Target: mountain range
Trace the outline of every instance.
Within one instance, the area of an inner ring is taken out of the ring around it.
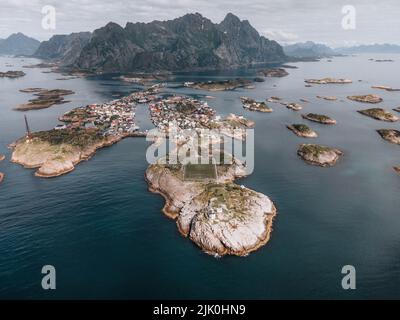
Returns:
[[[247,20],[242,21],[230,12],[221,23],[217,24],[204,17],[198,13],[185,15],[177,19],[165,21],[155,21],[148,23],[127,23],[124,28],[117,24],[110,22],[105,26],[96,30],[92,34],[86,33],[81,33],[64,36],[54,36],[48,41],[43,42],[35,54],[35,57],[59,60],[63,66],[73,68],[99,72],[176,71],[222,69],[273,62],[281,62],[287,60],[282,48],[276,41],[269,40],[258,33]]]
[[[332,57],[338,54],[331,48],[323,44],[315,43],[311,41],[306,42],[287,45],[283,47],[284,53],[288,56],[296,58],[317,58]]]
[[[21,33],[15,33],[11,35],[6,39],[0,39],[0,54],[7,55],[31,55],[35,53],[41,43],[37,40],[29,37]]]

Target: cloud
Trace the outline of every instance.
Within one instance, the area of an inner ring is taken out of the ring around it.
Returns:
[[[269,29],[261,31],[261,34],[271,40],[275,40],[279,42],[291,42],[298,41],[300,38],[297,34],[286,32],[282,30],[276,30]]]

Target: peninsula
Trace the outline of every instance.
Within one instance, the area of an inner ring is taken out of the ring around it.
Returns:
[[[149,186],[149,190],[163,196],[166,202],[163,211],[170,218],[176,220],[177,227],[182,235],[190,239],[207,253],[216,256],[230,255],[245,256],[267,243],[271,235],[273,219],[276,214],[276,209],[272,201],[266,196],[250,189],[233,183],[234,179],[246,176],[246,171],[243,166],[237,159],[230,165],[216,165],[217,170],[216,179],[191,180],[185,178],[185,171],[182,165],[164,165],[158,164],[150,165],[146,172],[145,176]],[[194,165],[194,170],[199,170],[198,165]]]
[[[26,168],[37,168],[35,176],[44,177],[56,177],[72,171],[78,163],[91,158],[98,149],[109,146],[127,137],[145,135],[139,133],[134,120],[136,103],[146,99],[150,100],[156,98],[155,94],[159,90],[158,86],[153,86],[147,91],[134,93],[121,99],[102,104],[93,104],[83,107],[76,108],[63,115],[59,120],[66,124],[56,126],[53,130],[32,133],[28,132],[26,136],[18,140],[10,146],[13,150],[11,161],[22,165]]]

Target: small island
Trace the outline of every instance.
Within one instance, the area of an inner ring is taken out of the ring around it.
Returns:
[[[292,110],[294,111],[298,111],[302,110],[303,107],[301,107],[303,106],[297,103],[290,103],[286,105],[287,108]]]
[[[22,77],[26,75],[23,71],[9,71],[5,72],[0,72],[0,78],[9,78],[13,79]]]
[[[247,109],[251,111],[255,111],[267,113],[273,112],[273,109],[267,106],[268,105],[264,102],[258,102],[253,99],[246,97],[241,97],[243,108]]]
[[[377,131],[383,139],[391,143],[400,145],[400,131],[392,129],[379,129]]]
[[[34,93],[37,98],[29,100],[29,103],[19,105],[13,110],[22,111],[37,110],[41,109],[48,108],[54,105],[57,105],[69,102],[69,101],[64,100],[64,96],[74,94],[73,90],[55,89],[51,90],[39,88],[29,88],[20,90],[20,92],[29,93]]]
[[[329,101],[336,101],[338,98],[334,96],[317,96],[317,98]]]
[[[388,86],[380,85],[375,85],[377,86],[373,86],[370,88],[379,89],[385,90],[390,92],[393,91],[400,91],[400,89],[396,89]]]
[[[395,116],[391,113],[383,109],[379,108],[372,108],[370,109],[362,110],[358,110],[359,113],[369,117],[373,118],[377,120],[389,122],[395,122],[399,120],[399,118]]]
[[[249,88],[253,82],[251,80],[238,78],[238,79],[219,81],[197,82],[185,82],[184,85],[185,87],[203,90],[212,91],[221,91],[234,90],[238,88]]]
[[[396,108],[392,109],[397,112],[400,112],[400,107],[398,107]]]
[[[0,183],[3,181],[4,177],[4,173],[0,172]],[[1,154],[0,155],[0,161],[3,161],[5,158],[5,156]]]
[[[336,120],[333,119],[325,115],[316,114],[312,113],[307,113],[309,114],[304,114],[301,116],[305,119],[315,122],[324,124],[333,125],[337,123]]]
[[[370,94],[366,95],[360,95],[350,96],[346,97],[350,100],[365,103],[369,103],[374,104],[382,102],[383,100],[380,96],[373,94]]]
[[[400,174],[400,166],[396,166],[392,168],[394,169],[396,173]]]
[[[297,136],[307,138],[314,138],[318,136],[316,132],[306,125],[304,124],[291,124],[293,125],[288,125],[287,128],[297,135]]]
[[[259,76],[260,75],[267,77],[284,77],[290,74],[284,69],[282,68],[268,68],[270,69],[266,69],[259,72]]]
[[[319,79],[307,79],[304,81],[308,84],[348,84],[352,83],[352,80],[346,79],[337,79],[329,77],[325,77],[327,78]]]
[[[299,148],[297,153],[304,161],[310,164],[319,166],[324,167],[331,166],[335,165],[338,160],[343,154],[343,152],[337,149],[315,144],[302,144]]]

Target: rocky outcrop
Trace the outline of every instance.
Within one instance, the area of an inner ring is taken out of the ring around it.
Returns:
[[[3,181],[4,177],[4,173],[0,172],[0,183]],[[5,156],[0,154],[0,161],[3,161],[5,158]]]
[[[42,137],[44,134],[49,135],[45,132],[35,133],[32,138],[23,138],[17,141],[11,146],[13,150],[11,161],[22,165],[26,168],[37,168],[35,175],[41,177],[54,177],[62,175],[72,171],[79,162],[90,159],[98,149],[109,146],[121,140],[124,136],[111,136],[106,138],[89,135],[87,138],[83,133],[78,133],[77,139],[84,140],[81,145],[73,141],[62,141],[65,136],[63,132],[68,135],[67,130],[54,130],[52,140]],[[59,139],[54,137],[55,134],[59,135]]]
[[[291,125],[288,125],[287,128],[300,137],[310,138],[314,138],[318,136],[316,132],[306,125],[302,124],[295,124]]]
[[[352,83],[352,80],[346,79],[338,79],[327,77],[328,78],[318,79],[306,79],[305,82],[309,84],[348,84]]]
[[[255,111],[267,113],[273,112],[273,109],[268,106],[267,105],[265,102],[258,102],[253,99],[246,97],[241,97],[243,108],[251,111]]]
[[[5,72],[0,72],[0,78],[11,78],[13,79],[22,77],[26,75],[23,71],[9,71]]]
[[[35,53],[34,56],[41,59],[51,60],[55,60],[59,61],[61,65],[69,65],[73,63],[79,56],[83,48],[89,43],[91,36],[91,32],[81,32],[79,33],[74,33],[67,35],[55,35],[51,37],[48,41],[43,41]]]
[[[48,108],[56,104],[61,104],[69,102],[69,101],[64,100],[64,96],[74,94],[74,92],[70,90],[60,89],[56,89],[50,90],[39,88],[29,88],[20,90],[20,92],[29,93],[34,93],[37,98],[29,100],[28,103],[18,105],[14,110],[21,111],[36,110],[41,109]]]
[[[238,79],[227,80],[221,81],[196,82],[188,82],[184,83],[185,88],[186,87],[203,90],[214,91],[221,91],[234,90],[238,88],[247,88],[252,85],[252,81],[246,79],[242,79],[238,78]]]
[[[308,113],[310,114],[304,114],[301,116],[305,119],[315,122],[332,125],[337,123],[336,120],[333,119],[325,115],[316,114],[312,113]]]
[[[282,68],[269,68],[271,69],[266,69],[259,72],[260,75],[262,75],[266,77],[284,77],[290,74],[284,69]]]
[[[264,245],[269,240],[272,229],[272,224],[276,211],[274,204],[267,196],[244,187],[233,184],[233,180],[246,174],[241,164],[236,162],[229,166],[218,166],[218,178],[214,181],[185,181],[183,177],[183,171],[180,166],[150,165],[146,172],[146,178],[148,182],[150,191],[161,194],[165,198],[166,202],[163,210],[166,215],[176,220],[178,228],[182,235],[189,238],[207,253],[220,256],[228,254],[240,256],[244,256]]]
[[[379,129],[377,131],[383,139],[394,144],[396,144],[400,145],[400,131],[392,129]]]
[[[369,117],[373,118],[377,120],[388,122],[395,122],[399,120],[399,118],[395,116],[391,113],[383,109],[379,108],[371,108],[373,109],[360,110],[358,111],[359,113]]]
[[[286,105],[287,108],[292,110],[295,111],[299,111],[303,109],[302,105],[301,105],[297,103],[290,103]]]
[[[331,148],[330,147],[313,144],[302,144],[299,148],[297,153],[304,161],[310,164],[319,166],[324,167],[331,166],[335,165],[338,160],[343,154],[343,152],[337,149]]]
[[[154,21],[150,23],[128,23],[124,28],[114,23],[110,23],[99,29],[95,30],[89,42],[81,51],[78,57],[70,67],[101,72],[133,72],[142,71],[146,72],[221,69],[233,68],[239,66],[272,62],[280,62],[286,59],[281,46],[277,42],[269,40],[259,35],[248,21],[242,21],[231,13],[219,24],[215,24],[196,12],[173,20],[165,21]]]
[[[396,171],[394,172],[397,172],[399,175],[400,173],[400,166],[396,166],[392,168]]]
[[[369,94],[367,95],[360,95],[350,96],[346,97],[350,100],[365,103],[370,103],[374,104],[379,103],[383,101],[383,99],[377,95],[373,94]]]

